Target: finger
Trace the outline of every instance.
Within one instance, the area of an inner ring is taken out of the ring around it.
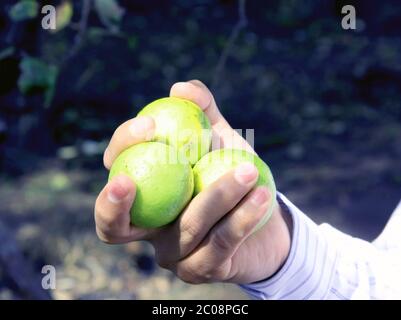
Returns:
[[[105,167],[109,170],[113,162],[122,151],[126,149],[132,145],[142,142],[151,140],[154,134],[155,126],[154,120],[148,116],[140,116],[127,121],[120,125],[115,131],[104,153],[104,157],[103,158]]]
[[[116,177],[106,185],[100,193],[96,201],[95,208],[95,216],[96,230],[99,237],[102,241],[109,243],[122,243],[142,239],[148,234],[148,231],[133,227],[130,223],[130,214],[129,212],[134,200],[136,191],[135,185],[129,177],[121,175]]]
[[[197,104],[205,113],[209,119],[212,126],[218,123],[229,127],[229,125],[220,112],[215,102],[214,98],[212,94],[209,90],[201,81],[197,80],[193,80],[186,82],[178,82],[174,84],[171,88],[170,92],[170,96],[178,97],[190,100]]]
[[[176,269],[178,276],[193,282],[226,281],[235,276],[237,271],[231,263],[231,259],[240,246],[248,237],[263,218],[266,213],[271,197],[267,187],[258,187],[247,195],[235,208],[210,231],[208,235],[193,253],[177,264]]]
[[[252,153],[255,153],[253,149],[249,144],[237,131],[232,128],[222,115],[219,110],[212,94],[208,88],[200,80],[193,80],[186,82],[178,82],[173,85],[170,91],[170,96],[179,97],[190,100],[199,105],[211,122],[213,133],[212,149],[229,148],[244,149]]]
[[[191,252],[203,239],[214,225],[232,209],[236,206],[239,201],[250,191],[256,182],[258,177],[258,172],[254,165],[250,163],[242,163],[234,170],[232,170],[223,176],[195,197],[173,225],[163,230],[154,241],[156,249],[156,256],[158,263],[162,266],[167,266],[183,258]]]

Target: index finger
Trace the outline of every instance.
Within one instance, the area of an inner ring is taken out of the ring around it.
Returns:
[[[210,121],[213,130],[212,143],[212,149],[227,148],[244,149],[254,154],[255,152],[249,143],[235,130],[229,124],[219,110],[212,94],[205,84],[198,80],[191,80],[187,82],[177,82],[171,87],[170,96],[173,96],[190,100],[199,105]]]
[[[170,90],[170,96],[178,97],[190,100],[196,103],[205,113],[209,119],[213,127],[217,124],[229,127],[229,125],[220,112],[217,106],[213,96],[209,90],[201,81],[197,80],[192,80],[187,82],[178,82],[173,85]]]
[[[148,116],[139,116],[125,122],[118,127],[113,134],[108,146],[105,151],[103,159],[104,165],[109,170],[114,161],[121,152],[132,145],[151,140],[154,134],[155,126],[154,120]]]

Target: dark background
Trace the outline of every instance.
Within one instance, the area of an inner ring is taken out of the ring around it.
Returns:
[[[42,265],[56,265],[58,286],[51,294],[53,298],[241,298],[239,291],[227,286],[187,286],[154,265],[151,249],[144,243],[121,246],[105,246],[96,239],[92,217],[94,201],[108,174],[102,167],[102,153],[114,129],[154,99],[167,95],[173,82],[197,78],[211,87],[221,110],[234,128],[255,129],[255,149],[271,167],[279,189],[318,223],[327,222],[352,235],[372,240],[377,236],[401,197],[401,5],[399,1],[298,1],[292,0],[246,1],[244,13],[239,12],[240,2],[228,0],[170,1],[153,0],[143,1],[54,1],[63,28],[50,32],[41,28],[42,13],[35,11],[29,18],[26,11],[10,13],[18,1],[2,1],[0,12],[0,241],[0,298],[49,297],[37,289]],[[354,4],[357,16],[357,30],[341,29],[341,7],[346,4]],[[50,1],[36,1],[39,9]],[[73,10],[69,20],[68,8]]]

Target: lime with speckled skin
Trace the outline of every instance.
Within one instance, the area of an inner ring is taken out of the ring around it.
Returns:
[[[175,220],[182,210],[190,200],[193,193],[194,184],[193,177],[193,173],[190,165],[186,158],[179,154],[174,147],[158,142],[147,142],[134,145],[122,152],[114,162],[111,168],[109,176],[110,181],[115,175],[124,174],[132,178],[136,186],[136,195],[134,203],[130,211],[131,217],[131,223],[139,227],[146,228],[154,228],[163,226]]]
[[[204,154],[210,151],[211,139],[211,126],[209,120],[199,106],[191,101],[185,99],[174,97],[168,97],[156,100],[144,107],[138,114],[138,116],[150,116],[154,119],[156,127],[154,137],[154,141],[162,142],[176,147],[184,154],[193,166]]]
[[[267,186],[274,201],[271,202],[265,215],[255,228],[256,231],[268,221],[273,211],[274,206],[276,202],[276,186],[271,171],[265,162],[257,156],[244,150],[234,149],[218,149],[207,154],[200,159],[193,168],[195,188],[194,189],[194,195],[196,195],[231,169],[244,162],[249,162],[254,164],[258,170],[259,174],[256,186]]]

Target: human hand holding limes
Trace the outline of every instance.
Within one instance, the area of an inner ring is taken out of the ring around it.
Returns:
[[[256,186],[258,179],[258,170],[248,161],[239,161],[240,165],[229,170],[192,199],[175,221],[161,228],[151,229],[144,229],[133,226],[130,222],[129,212],[134,202],[136,186],[132,179],[124,175],[117,175],[108,183],[99,195],[96,203],[95,216],[98,235],[104,242],[119,243],[147,239],[154,245],[157,260],[160,265],[173,271],[183,280],[193,283],[216,281],[229,281],[239,283],[245,283],[260,280],[273,274],[282,265],[288,254],[290,240],[289,233],[290,223],[277,205],[274,209],[270,220],[255,233],[252,232],[275,201],[274,196],[267,186]],[[221,148],[245,149],[253,153],[252,148],[229,125],[220,113],[209,90],[199,81],[174,84],[169,95],[192,101],[201,107],[211,123],[213,141],[218,141]],[[148,116],[140,116],[123,124],[116,130],[104,155],[105,166],[109,168],[121,152],[132,145],[153,139],[155,131],[155,120]]]

